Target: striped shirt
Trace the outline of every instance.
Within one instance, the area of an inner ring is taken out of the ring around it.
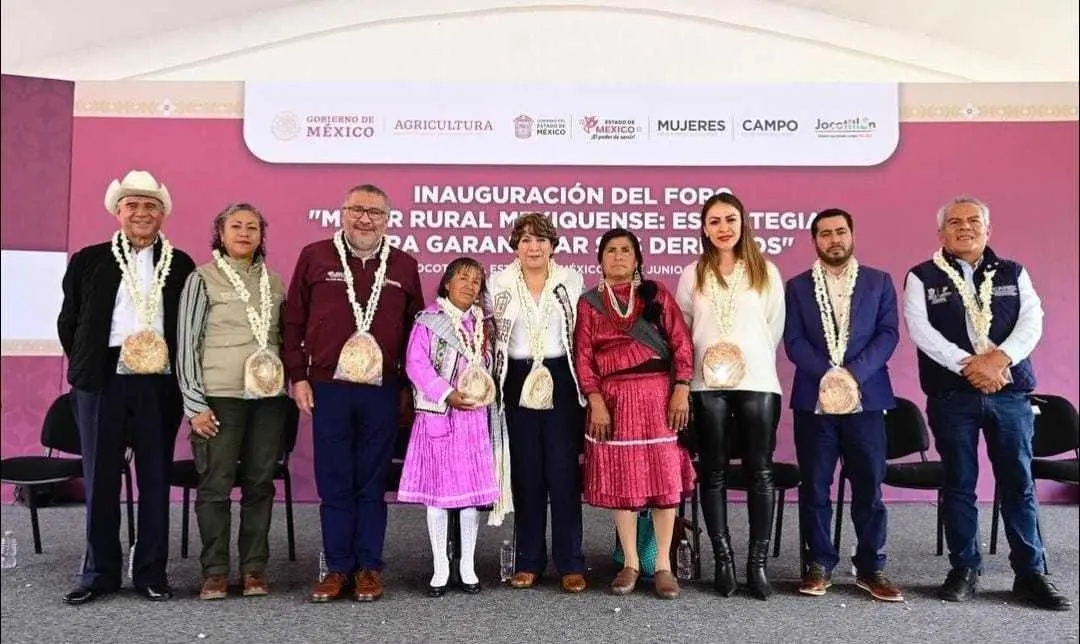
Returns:
[[[207,403],[201,363],[205,327],[209,312],[209,299],[204,281],[197,271],[193,271],[188,277],[181,295],[178,322],[177,376],[183,399],[184,414],[190,418],[210,409]]]

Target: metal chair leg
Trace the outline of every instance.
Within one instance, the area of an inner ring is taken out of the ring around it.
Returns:
[[[27,503],[31,518],[32,534],[35,552],[37,554],[42,554],[43,552],[41,541],[38,511],[35,499],[35,485],[27,485]]]
[[[999,487],[995,485],[993,501],[991,524],[991,530],[989,546],[989,554],[996,554],[999,529],[1000,513],[1000,500]]]
[[[124,481],[126,497],[127,522],[129,542],[129,547],[135,547],[136,534],[133,492],[133,486],[130,465],[124,469]]]
[[[701,528],[698,521],[700,500],[699,493],[699,487],[695,483],[691,498],[691,508],[693,532],[692,536],[694,543],[695,560],[694,565],[695,580],[700,580],[702,576],[701,551],[701,537],[700,539]]]
[[[286,508],[286,521],[288,552],[289,561],[296,561],[295,532],[294,523],[293,504],[291,476],[288,470],[286,469],[283,476]]]
[[[449,584],[454,585],[461,583],[460,574],[461,542],[461,529],[460,510],[448,510],[447,539],[447,552],[450,565],[450,575]]]
[[[944,553],[944,514],[942,500],[943,502],[943,493],[939,488],[938,492],[937,515],[937,534],[936,555],[941,557]]]
[[[780,541],[782,533],[784,508],[785,504],[785,490],[773,491],[776,498],[776,512],[775,531],[773,547],[773,557],[777,559],[780,555]]]
[[[190,488],[184,486],[183,491],[182,516],[181,525],[181,558],[188,558],[189,527],[190,497]]]
[[[838,477],[837,492],[837,498],[835,510],[834,525],[834,535],[833,542],[834,548],[839,554],[841,542],[844,509],[846,488],[846,478],[842,468]]]

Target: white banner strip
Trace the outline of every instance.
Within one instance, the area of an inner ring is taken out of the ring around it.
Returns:
[[[271,163],[453,164],[665,166],[870,166],[882,163],[894,153],[899,139],[899,101],[897,84],[720,85],[709,87],[495,87],[329,83],[277,83],[251,82],[245,83],[244,138],[254,156]]]

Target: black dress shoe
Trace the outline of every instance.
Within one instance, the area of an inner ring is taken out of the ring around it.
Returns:
[[[447,585],[437,586],[433,586],[429,585],[426,593],[428,597],[436,598],[444,596],[446,591]]]
[[[461,590],[466,593],[471,594],[477,594],[482,591],[482,587],[480,583],[471,584],[463,583],[461,585]]]
[[[63,596],[64,603],[71,605],[80,605],[88,603],[110,593],[107,591],[103,591],[81,586],[79,586],[74,589]]]
[[[168,585],[161,584],[152,584],[143,586],[137,586],[135,590],[138,594],[151,601],[166,601],[172,598],[172,592]]]
[[[1042,609],[1062,611],[1071,610],[1072,602],[1056,588],[1046,575],[1039,573],[1034,573],[1026,575],[1019,575],[1014,579],[1013,592],[1022,601]]]
[[[979,574],[977,570],[970,568],[953,568],[948,574],[945,581],[938,591],[938,597],[946,601],[955,602],[960,602],[968,600],[974,595]]]

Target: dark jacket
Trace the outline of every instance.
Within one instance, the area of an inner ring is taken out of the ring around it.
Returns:
[[[286,299],[283,321],[283,359],[290,381],[329,381],[333,379],[340,352],[346,342],[357,330],[347,293],[340,259],[331,239],[310,244],[301,250]],[[417,313],[425,307],[416,259],[393,247],[389,255],[384,285],[370,331],[383,352],[383,385],[401,384],[405,377],[403,366],[405,347]],[[379,263],[377,257],[364,261],[349,255],[348,261],[355,280],[354,287],[358,302],[366,308]]]
[[[63,301],[57,324],[58,335],[68,360],[67,381],[74,387],[90,391],[100,391],[104,386],[111,366],[109,359],[109,341],[117,293],[123,277],[111,250],[111,241],[82,248],[72,256],[62,282]],[[195,268],[194,262],[186,253],[174,248],[170,271],[164,286],[162,296],[164,336],[169,349],[170,365],[175,365],[177,320],[181,292],[188,276]],[[161,239],[154,244],[154,262],[159,260],[161,252]]]
[[[895,404],[887,364],[898,344],[899,328],[896,293],[889,274],[861,264],[852,295],[849,340],[842,366],[849,370],[860,386],[861,402],[864,411],[877,411],[894,408]],[[813,411],[816,407],[821,379],[831,366],[820,313],[815,294],[811,271],[807,271],[788,281],[786,288],[786,319],[784,341],[787,354],[796,367],[790,406],[796,410]]]

